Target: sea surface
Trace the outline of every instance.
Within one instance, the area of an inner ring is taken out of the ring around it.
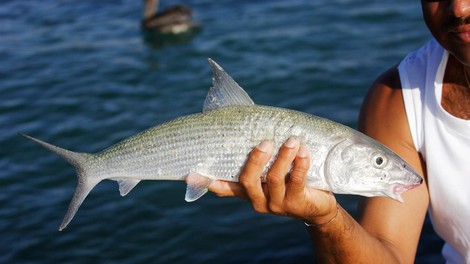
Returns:
[[[379,74],[431,38],[422,20],[419,1],[399,0],[318,0],[312,1],[294,0],[252,1],[234,0],[208,1],[179,1],[193,8],[195,20],[201,23],[200,29],[178,37],[166,37],[144,34],[139,27],[143,2],[134,0],[46,0],[36,1],[2,0],[0,4],[0,263],[313,263],[312,246],[303,223],[294,219],[258,214],[245,202],[235,198],[220,198],[210,193],[194,203],[184,202],[185,183],[148,181],[140,183],[128,196],[122,198],[114,181],[101,182],[90,194],[67,229],[59,233],[58,229],[74,191],[76,181],[74,169],[63,160],[16,134],[23,132],[71,150],[83,152],[96,152],[140,131],[178,116],[201,111],[205,95],[211,84],[211,74],[207,58],[214,58],[250,94],[256,103],[294,109],[325,117],[355,128],[359,109],[367,89]],[[416,263],[444,263],[439,253],[442,243],[427,222],[421,240]],[[357,196],[337,196],[342,205],[354,215]],[[177,1],[161,1],[164,8]]]

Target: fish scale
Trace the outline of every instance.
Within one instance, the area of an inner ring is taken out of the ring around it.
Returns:
[[[290,121],[283,125],[284,120],[291,120],[291,116],[300,116],[304,119],[296,124],[304,133],[313,129],[316,123],[313,116],[303,116],[301,112],[287,111],[277,108],[261,106],[239,107],[235,106],[212,111],[201,118],[201,114],[188,116],[181,120],[176,120],[139,134],[96,155],[107,160],[111,164],[117,165],[116,170],[123,171],[122,175],[116,175],[116,177],[144,177],[149,180],[182,178],[188,174],[190,169],[197,167],[197,165],[213,159],[224,159],[223,163],[217,162],[205,168],[212,174],[217,175],[219,179],[238,181],[232,175],[237,175],[247,156],[252,149],[263,140],[271,140],[279,145],[291,136],[304,138],[309,149],[316,149],[319,142],[324,136],[311,137],[306,134],[291,134],[287,132],[292,126]],[[277,124],[270,129],[262,129],[260,125],[271,122]],[[124,156],[127,162],[116,162]],[[160,168],[160,173],[156,174],[151,170]],[[324,156],[321,152],[316,155]],[[236,152],[232,149],[236,146]],[[252,134],[251,131],[258,131]],[[313,176],[310,170],[309,175]]]
[[[368,196],[386,196],[402,202],[401,193],[420,185],[423,180],[411,167],[396,154],[378,142],[355,130],[327,119],[288,109],[256,105],[241,87],[214,61],[209,60],[214,74],[213,83],[204,103],[203,112],[180,117],[149,129],[122,141],[96,154],[72,152],[23,134],[27,138],[32,140],[62,157],[76,168],[78,182],[76,190],[59,230],[63,230],[67,226],[90,191],[100,182],[105,179],[118,181],[121,196],[127,195],[141,180],[183,180],[187,181],[186,201],[195,201],[206,193],[213,180],[238,181],[240,172],[252,149],[264,140],[272,141],[276,148],[276,152],[264,168],[261,178],[265,181],[266,173],[275,160],[279,147],[288,139],[292,137],[296,138],[309,149],[311,158],[306,182],[311,187],[338,193]]]

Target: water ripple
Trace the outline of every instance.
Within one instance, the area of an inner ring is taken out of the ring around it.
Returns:
[[[387,67],[396,63],[408,52],[418,47],[429,38],[420,17],[419,3],[411,1],[305,1],[301,0],[285,1],[185,1],[195,10],[196,18],[203,23],[201,31],[178,39],[148,39],[139,29],[140,1],[73,1],[65,0],[21,1],[5,0],[0,5],[0,118],[0,234],[0,263],[241,263],[304,263],[313,258],[310,241],[301,223],[291,219],[255,214],[246,202],[231,198],[222,199],[209,194],[195,203],[184,203],[185,185],[181,182],[143,182],[124,198],[119,197],[116,182],[103,182],[93,190],[68,228],[62,232],[57,231],[75,187],[75,171],[65,162],[18,136],[16,132],[24,132],[66,148],[78,151],[95,152],[146,128],[178,116],[201,111],[203,101],[212,78],[206,59],[214,58],[244,87],[257,103],[291,108],[327,117],[353,127],[364,93],[375,77]],[[430,259],[439,260],[440,241],[427,224],[416,263],[430,263]],[[356,199],[346,196],[339,199],[353,213]]]

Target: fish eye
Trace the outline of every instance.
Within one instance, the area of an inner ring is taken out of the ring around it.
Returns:
[[[377,157],[376,160],[376,164],[380,166],[383,162],[383,158],[381,157]]]
[[[382,153],[378,152],[375,153],[374,152],[371,158],[371,162],[373,166],[374,167],[379,169],[383,168],[387,165],[388,161],[387,157]]]

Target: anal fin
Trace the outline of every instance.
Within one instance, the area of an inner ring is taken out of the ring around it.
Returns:
[[[195,172],[191,172],[186,178],[187,187],[186,191],[185,200],[188,202],[192,202],[198,199],[204,195],[208,190],[210,184],[212,183],[213,179]]]
[[[119,185],[119,191],[121,196],[124,196],[128,194],[140,181],[141,180],[133,179],[124,179],[120,178],[122,179],[116,179]]]

